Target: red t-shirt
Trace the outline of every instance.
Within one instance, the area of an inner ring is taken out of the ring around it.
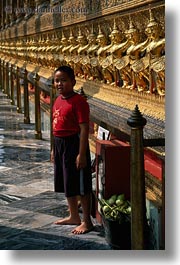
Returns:
[[[53,108],[53,134],[54,136],[63,137],[69,136],[80,132],[80,129],[79,124],[82,123],[89,123],[89,106],[85,98],[84,98],[80,95],[76,93],[71,97],[66,99],[64,99],[60,96],[57,97],[54,103]]]

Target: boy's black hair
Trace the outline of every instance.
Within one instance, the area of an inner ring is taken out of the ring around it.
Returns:
[[[74,71],[71,67],[65,65],[63,66],[58,67],[55,71],[54,74],[59,71],[64,72],[68,74],[71,80],[75,80],[75,76]]]

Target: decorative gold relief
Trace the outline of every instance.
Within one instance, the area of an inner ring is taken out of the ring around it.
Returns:
[[[150,40],[150,42],[146,49],[147,55],[148,57],[149,55],[149,61],[150,81],[150,91],[152,94],[155,90],[156,91],[161,95],[165,95],[165,38],[160,38],[161,28],[154,18],[151,9],[150,11],[150,21],[148,25],[147,24],[146,33],[147,35]]]
[[[87,94],[91,95],[94,88],[98,87],[99,92],[94,94],[99,98],[114,103],[114,96],[118,91],[118,101],[123,89],[127,90],[130,96],[132,91],[137,93],[137,97],[141,98],[143,93],[154,94],[158,99],[165,95],[165,48],[164,25],[164,5],[158,5],[153,7],[145,6],[133,12],[129,13],[127,8],[132,4],[138,5],[139,1],[130,1],[98,1],[92,1],[88,4],[83,1],[73,1],[75,9],[85,7],[88,9],[88,14],[76,14],[68,13],[72,6],[67,1],[63,1],[61,5],[61,12],[64,7],[64,14],[59,14],[58,22],[54,23],[55,16],[52,12],[48,13],[44,13],[40,16],[34,15],[20,25],[16,25],[3,31],[1,35],[0,55],[4,58],[11,59],[12,56],[15,61],[23,61],[34,65],[34,67],[46,68],[52,70],[63,64],[70,65],[75,71],[76,75],[83,85],[87,85],[85,89]],[[26,26],[26,31],[27,35],[23,34]],[[120,12],[127,9],[124,13]],[[107,17],[103,15],[108,13]],[[57,5],[55,2],[53,7]],[[76,21],[74,25],[72,21]],[[19,35],[17,38],[17,31]]]

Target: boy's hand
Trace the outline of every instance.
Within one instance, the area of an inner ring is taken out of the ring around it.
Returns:
[[[84,156],[80,156],[80,155],[79,153],[76,159],[76,165],[77,169],[80,169],[86,167],[87,163],[85,154]]]

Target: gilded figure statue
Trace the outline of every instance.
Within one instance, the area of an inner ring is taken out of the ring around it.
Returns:
[[[62,53],[64,60],[66,63],[67,64],[69,64],[70,58],[69,49],[71,48],[73,44],[73,40],[74,38],[72,34],[72,31],[70,31],[70,35],[68,39],[67,39],[63,36],[62,42],[63,44]]]
[[[54,32],[54,35],[52,39],[52,43],[53,42],[51,46],[51,51],[53,59],[52,58],[51,67],[53,68],[57,68],[59,65],[59,56],[57,52],[57,48],[59,44],[59,39],[56,32],[55,34]]]
[[[55,50],[56,56],[56,63],[57,67],[63,64],[63,60],[62,53],[63,44],[61,40],[62,39],[57,36],[57,42]]]
[[[27,43],[27,49],[26,47],[27,55],[27,61],[31,62],[30,51],[31,51],[30,47],[31,49],[31,40],[30,36],[27,40],[26,45]],[[14,44],[14,50],[16,50],[16,44]]]
[[[32,59],[32,61],[35,65],[37,62],[37,56],[36,51],[37,47],[35,37],[32,38],[31,46],[30,55]]]
[[[89,76],[89,70],[88,66],[89,62],[89,58],[87,54],[87,49],[89,48],[90,44],[87,39],[86,37],[81,34],[81,35],[78,36],[79,46],[78,51],[77,49],[79,60],[79,69],[81,69],[80,73],[79,74],[81,77],[87,79]]]
[[[78,53],[77,51],[79,47],[79,43],[77,39],[77,37],[73,36],[71,36],[71,46],[68,51],[69,57],[68,55],[69,60],[68,63],[73,69],[75,73],[76,74],[77,74],[76,71],[77,67],[76,69],[76,64],[77,64],[79,60]],[[80,31],[79,34],[80,35],[81,35]]]
[[[66,47],[70,46],[69,45],[69,44],[68,40],[65,36],[63,31],[62,34],[61,40],[62,46],[61,50],[59,54],[59,60],[61,63],[61,65],[65,65],[66,63],[65,57],[66,55]]]
[[[49,59],[51,59],[47,56],[50,45],[50,41],[49,36],[47,33],[46,38],[45,37],[42,39],[41,46],[41,50],[40,54],[41,62],[43,65],[43,66],[47,66],[48,68],[49,64]]]
[[[100,46],[98,42],[97,44],[97,37],[95,33],[94,32],[93,25],[91,31],[91,32],[89,36],[88,37],[89,48],[87,50],[87,55],[89,59],[87,64],[85,65],[87,66],[89,70],[88,75],[88,79],[91,80],[102,80],[102,78],[103,78],[98,64],[97,51]]]
[[[150,11],[150,20],[149,24],[148,24],[145,32],[150,40],[150,42],[146,48],[146,55],[148,56],[149,60],[150,83],[150,93],[158,93],[159,95],[164,96],[165,94],[165,38],[161,38],[160,36],[161,32],[161,28],[160,26],[155,20],[152,14],[151,9]]]
[[[123,32],[118,29],[115,21],[114,19],[114,24],[113,29],[110,35],[111,42],[111,46],[110,47],[107,51],[109,60],[111,63],[108,68],[110,72],[111,72],[113,76],[114,82],[111,83],[111,85],[115,85],[123,87],[127,87],[130,83],[129,78],[129,72],[127,66],[129,62],[129,58],[130,57],[126,56],[126,51],[127,49],[130,45],[129,39],[125,40],[124,37]]]
[[[37,49],[38,53],[38,60],[40,65],[43,66],[44,62],[43,64],[43,54],[42,49],[43,51],[44,40],[42,35],[41,35],[38,40],[38,45]]]
[[[99,44],[99,47],[97,51],[98,62],[101,70],[102,77],[103,77],[101,81],[102,82],[109,84],[113,82],[114,82],[114,78],[113,74],[108,68],[112,63],[112,57],[110,56],[108,56],[108,52],[107,51],[112,45],[113,44],[109,43],[108,39],[106,36],[101,30],[100,25],[99,27],[99,33],[97,37],[97,40]]]
[[[45,42],[46,44],[44,52],[45,62],[46,60],[46,65],[47,67],[51,67],[51,64],[53,60],[53,57],[51,52],[51,48],[53,44],[52,39],[48,33],[47,35],[46,42]]]
[[[49,68],[54,69],[56,60],[57,59],[56,54],[56,45],[57,39],[55,34],[53,34],[48,37],[49,39],[48,47],[46,49],[46,53],[45,55],[48,59],[48,67],[51,67]]]
[[[67,64],[71,66],[74,69],[75,66],[74,65],[75,63],[73,59],[74,58],[73,53],[74,52],[75,52],[78,45],[78,43],[76,39],[73,35],[71,31],[70,35],[69,40],[70,45],[67,51],[66,52],[66,60]]]
[[[84,51],[83,48],[87,45],[87,41],[86,37],[82,34],[80,29],[79,27],[79,31],[77,39],[77,45],[74,45],[76,46],[70,48],[71,60],[75,61],[74,62],[74,69],[73,67],[76,76],[83,77],[84,77],[84,75],[82,67],[80,53]]]
[[[130,87],[130,89],[136,89],[139,91],[149,91],[149,62],[148,58],[144,56],[146,47],[150,42],[149,38],[142,42],[140,42],[140,35],[139,31],[135,28],[131,20],[130,21],[130,25],[129,30],[126,31],[126,34],[131,44],[129,48],[128,48],[126,52],[129,57],[129,63],[132,75],[132,83]]]

